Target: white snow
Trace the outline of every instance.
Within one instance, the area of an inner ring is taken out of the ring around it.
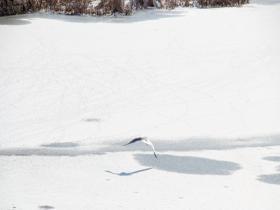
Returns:
[[[0,210],[25,210],[54,208],[59,210],[98,209],[176,209],[206,210],[231,209],[275,210],[279,206],[280,186],[279,158],[280,140],[280,4],[279,0],[267,1],[257,0],[240,8],[199,9],[191,8],[180,8],[173,10],[146,10],[129,17],[78,17],[48,14],[31,14],[0,18]],[[139,144],[123,148],[122,144],[137,136],[146,136],[152,140],[159,155],[159,160],[154,160],[151,150]]]

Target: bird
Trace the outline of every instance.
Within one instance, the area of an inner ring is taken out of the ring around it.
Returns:
[[[126,144],[122,145],[124,146],[128,146],[127,145],[140,141],[138,142],[143,142],[144,144],[149,145],[152,149],[154,153],[155,158],[158,158],[153,144],[147,137],[138,137],[136,138],[135,138],[130,141]]]

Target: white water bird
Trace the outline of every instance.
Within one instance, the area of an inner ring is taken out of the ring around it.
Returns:
[[[140,141],[147,145],[149,145],[152,149],[154,153],[155,158],[157,158],[156,152],[153,144],[150,140],[149,141],[147,137],[137,137],[139,138],[135,138],[131,140],[131,141],[124,145],[122,146],[126,146],[133,143]]]

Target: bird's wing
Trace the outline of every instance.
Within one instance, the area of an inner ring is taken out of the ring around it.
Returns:
[[[152,149],[154,153],[155,158],[157,158],[156,152],[153,144],[150,140],[147,139],[147,140],[143,142],[145,143],[150,146],[151,146]]]
[[[155,152],[154,150],[154,154],[155,158],[158,158]]]
[[[143,139],[140,137],[138,138],[136,138],[132,140],[126,144],[122,145],[124,146],[134,143],[138,141],[141,141]]]

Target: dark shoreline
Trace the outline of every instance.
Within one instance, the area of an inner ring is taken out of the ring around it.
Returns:
[[[127,15],[131,15],[134,11],[148,8],[149,7],[153,7],[165,9],[173,9],[179,6],[184,7],[210,8],[225,7],[237,7],[249,3],[249,0],[131,0],[127,1],[123,0],[0,0],[0,16],[5,16],[30,13],[41,11],[53,12],[58,14],[75,15],[85,15],[83,14],[100,16],[105,15],[112,15],[116,13]]]

